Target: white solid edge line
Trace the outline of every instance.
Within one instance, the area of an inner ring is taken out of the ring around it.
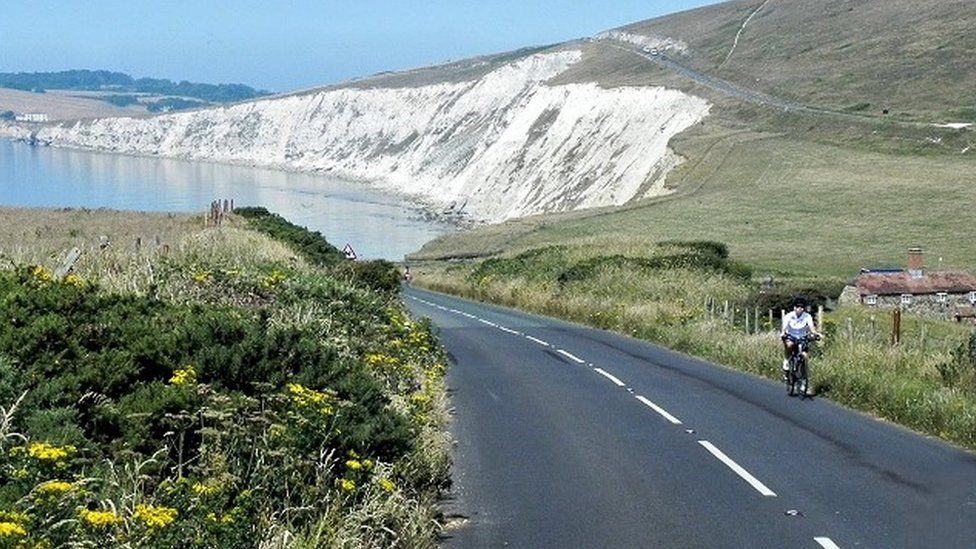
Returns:
[[[573,361],[581,364],[585,363],[585,361],[566,351],[561,349],[557,349],[556,352],[563,355]]]
[[[717,458],[725,464],[754,488],[764,496],[771,497],[776,497],[776,494],[748,472],[727,456],[720,450],[708,441],[702,440],[697,441]]]
[[[643,396],[637,396],[636,398],[641,402],[662,416],[667,420],[673,424],[681,426],[682,422],[662,408],[649,400]]]
[[[620,387],[624,387],[625,385],[623,382],[611,374],[605,371],[600,368],[594,368],[595,371],[601,375],[607,378],[615,384]]]
[[[825,549],[839,549],[841,548],[828,537],[817,537],[813,539]]]
[[[528,335],[524,336],[531,341],[532,341],[543,346],[549,346],[549,343],[537,338]]]

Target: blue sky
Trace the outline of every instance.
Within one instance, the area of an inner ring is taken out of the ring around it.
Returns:
[[[274,0],[95,0],[87,1],[13,0],[0,7],[0,72],[31,72],[82,68],[115,70],[137,75],[203,82],[238,82],[273,91],[285,91],[337,82],[382,71],[405,69],[527,46],[560,42],[641,20],[718,2],[714,0],[425,0],[378,1]]]

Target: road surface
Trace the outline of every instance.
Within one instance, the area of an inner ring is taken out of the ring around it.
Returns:
[[[444,512],[468,518],[465,523],[447,532],[446,547],[770,547],[976,548],[976,455],[833,405],[824,399],[790,399],[781,384],[739,373],[620,335],[410,288],[403,298],[414,314],[432,318],[452,362],[447,379],[454,409],[451,429],[456,441],[453,494]]]

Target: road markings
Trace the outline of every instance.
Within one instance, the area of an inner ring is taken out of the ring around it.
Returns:
[[[836,544],[829,538],[825,537],[817,537],[813,539],[825,549],[840,549],[840,547]]]
[[[498,325],[497,328],[502,331],[512,334],[517,335],[523,335],[522,333],[515,330],[510,329],[504,326]]]
[[[549,346],[551,345],[547,342],[542,340],[528,335],[524,336],[529,340],[543,346]]]
[[[611,374],[605,371],[600,368],[594,368],[595,371],[601,375],[607,378],[615,384],[620,387],[624,387],[625,385],[623,382]]]
[[[702,440],[697,441],[717,458],[725,464],[754,488],[764,496],[771,497],[775,497],[777,495],[747,471],[727,456],[720,450],[708,441]]]
[[[683,423],[675,417],[659,406],[655,404],[643,396],[638,396],[635,398],[662,416],[667,420],[673,424],[677,425],[681,425]]]
[[[561,349],[557,349],[556,352],[566,357],[575,362],[584,365],[585,361],[566,351]]]
[[[492,327],[496,327],[497,329],[498,325],[497,324],[490,321],[484,319],[478,318],[477,321]]]

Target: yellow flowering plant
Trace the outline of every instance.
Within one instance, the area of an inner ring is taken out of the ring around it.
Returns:
[[[169,381],[173,385],[178,386],[191,385],[196,383],[197,377],[197,372],[192,364],[188,364],[183,367],[176,370]]]
[[[101,511],[85,509],[81,509],[78,513],[79,521],[87,527],[95,529],[103,529],[121,523],[122,519],[115,512],[108,510]]]
[[[22,525],[12,522],[0,521],[0,539],[26,536],[27,532]]]
[[[137,521],[143,524],[151,530],[158,530],[167,527],[175,521],[179,514],[178,510],[170,507],[138,504],[133,513],[133,518]]]

